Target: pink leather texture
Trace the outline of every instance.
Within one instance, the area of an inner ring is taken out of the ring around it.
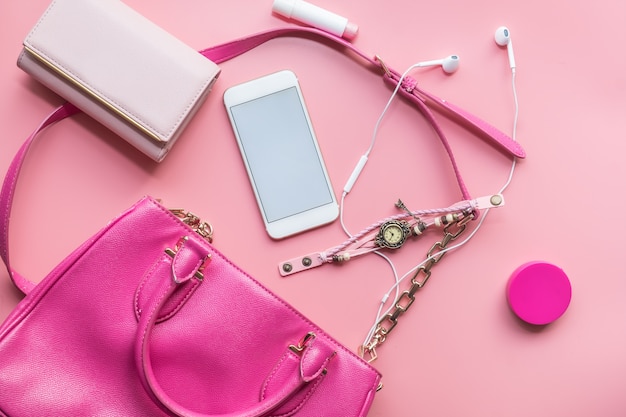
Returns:
[[[366,415],[380,381],[378,372],[245,273],[153,199],[144,198],[109,224],[68,257],[25,297],[0,328],[0,415],[7,416],[247,416],[327,416],[345,417]],[[163,252],[167,248],[177,250],[173,257]],[[204,264],[202,281],[195,275]],[[300,353],[290,349],[290,345],[302,347]],[[164,317],[159,313],[165,309],[171,313]]]
[[[18,66],[58,94],[113,131],[154,160],[161,162],[205,99],[220,71],[216,64],[199,56],[197,52],[136,12],[118,0],[54,0],[24,41],[24,45],[37,56],[25,50],[18,59]],[[44,65],[39,57],[46,60]]]

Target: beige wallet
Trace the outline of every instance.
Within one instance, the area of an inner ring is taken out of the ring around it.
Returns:
[[[39,81],[136,147],[155,161],[161,162],[205,99],[220,71],[217,65],[139,14],[118,0],[54,0],[24,41],[24,48],[18,59],[18,66]]]

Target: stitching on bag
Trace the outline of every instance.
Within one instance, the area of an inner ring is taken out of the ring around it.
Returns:
[[[83,259],[85,255],[111,228],[129,215],[136,206],[136,205],[130,209],[126,210],[117,217],[113,219],[104,227],[73,251],[59,264],[49,272],[41,283],[34,287],[34,288],[20,304],[24,304],[24,308],[21,308],[19,314],[12,318],[9,326],[5,328],[1,336],[9,333],[39,307],[41,299],[55,286],[66,277],[66,273],[75,266],[76,263]],[[71,263],[66,263],[69,257],[73,258]],[[51,284],[44,286],[44,282],[52,281]]]
[[[46,53],[38,48],[38,52],[69,74],[76,80],[82,84],[88,86],[102,98],[112,103],[118,108],[138,123],[147,128],[159,134],[160,136],[168,138],[180,127],[182,122],[188,114],[190,110],[197,101],[211,81],[211,79],[205,80],[192,96],[184,108],[184,111],[180,113],[172,126],[168,130],[164,131],[158,129],[143,119],[139,118],[137,114],[131,111],[117,101],[112,99],[101,90],[95,87],[80,77],[74,72]],[[48,17],[56,5],[57,1],[54,1],[37,23],[29,35],[27,41],[31,42],[33,35],[38,31],[40,26]]]
[[[57,1],[55,0],[52,3],[45,12],[44,14],[39,20],[29,35],[27,39],[31,39],[32,35],[38,30],[40,26],[43,22],[57,5]]]
[[[307,359],[311,356],[311,352],[314,344],[319,344],[317,338],[315,339],[309,342],[309,347],[303,352],[302,363],[302,377],[306,380],[304,373],[304,368],[308,368],[309,363],[314,365],[315,359]],[[322,364],[318,367],[312,375],[306,376],[307,378],[311,376],[316,379],[322,371],[322,370],[326,368],[333,356],[329,357],[326,357]]]
[[[3,228],[4,226],[4,240],[8,243],[9,225],[10,204],[6,204],[6,206],[4,209],[4,219],[5,217]],[[14,190],[18,175],[16,171],[10,178],[10,190]],[[7,259],[8,263],[8,244],[3,249],[3,257]],[[14,193],[12,192],[8,199],[12,199]],[[9,273],[13,273],[10,270]]]
[[[363,401],[362,408],[359,413],[359,417],[364,417],[366,416],[368,412],[375,395],[378,390],[378,386],[374,386],[369,392],[368,390],[365,400]],[[379,379],[376,383],[377,384],[379,383]]]
[[[459,108],[462,112],[458,115],[468,121],[471,125],[471,129],[481,130],[488,135],[492,137],[496,136],[501,137],[502,132],[492,124],[482,119],[479,120],[484,124],[484,128],[479,126],[472,120],[471,120],[466,116],[467,112],[463,109]],[[506,144],[501,141],[500,139],[496,139],[495,142],[504,148],[512,150],[519,154],[523,154],[524,150],[518,142],[511,140],[504,134],[505,138]],[[426,94],[423,90],[415,85],[414,88],[422,94]],[[455,109],[451,109],[455,112],[459,112]],[[455,108],[459,106],[454,105]],[[449,106],[452,103],[448,103]],[[475,117],[477,116],[469,115]]]
[[[138,320],[139,320],[142,312],[140,304],[141,304],[139,299],[141,294],[149,279],[153,274],[160,262],[163,262],[164,256],[160,257],[151,267],[141,280],[140,284],[135,293],[134,301],[135,307],[135,313]]]
[[[175,315],[189,299],[193,294],[195,290],[200,284],[200,283],[196,281],[186,283],[192,287],[188,289],[186,294],[176,306],[172,308],[171,312],[167,314],[157,318],[157,323],[160,323],[169,319]]]
[[[167,261],[170,257],[166,255],[162,255],[150,268],[144,275],[135,293],[134,302],[134,309],[137,320],[139,320],[142,313],[140,296],[151,279],[155,274],[155,272],[162,262]],[[185,295],[181,298],[179,302],[175,305],[167,309],[168,313],[157,317],[156,323],[161,323],[171,318],[178,313],[182,306],[186,303],[196,290],[200,283],[196,281],[189,281],[183,285],[186,287],[180,290],[186,291]]]
[[[289,417],[294,415],[300,410],[313,394],[325,376],[322,374],[315,378],[315,383],[305,386],[304,389],[307,389],[307,393],[301,401],[288,411],[282,414],[267,416],[270,417]],[[266,392],[269,385],[282,365],[289,356],[291,356],[297,359],[297,355],[290,351],[286,351],[281,357],[279,361],[272,370],[272,371],[264,383],[261,392],[261,400],[266,399]]]
[[[191,271],[188,276],[183,277],[178,277],[176,272],[181,262],[184,262],[179,257],[175,255],[172,263],[173,267],[173,272],[175,275],[176,279],[178,279],[177,283],[183,283],[187,282],[192,278],[196,271],[198,271],[202,265],[204,261],[202,258],[199,258],[193,269]],[[182,246],[181,249],[182,251]]]
[[[312,386],[308,387],[307,385],[308,391],[304,398],[290,411],[286,413],[278,415],[274,415],[270,417],[289,417],[294,415],[299,412],[314,393],[321,383],[325,376],[326,375],[319,375],[316,379]]]
[[[283,354],[278,362],[274,367],[271,372],[266,379],[263,385],[261,392],[261,400],[265,399],[267,389],[270,383],[273,379],[284,361],[286,360],[289,355],[291,355],[295,356],[296,355],[291,352],[288,351]]]
[[[166,408],[171,409],[172,407],[169,401],[165,401],[168,399],[157,395],[156,391],[153,386],[150,382],[149,376],[149,372],[146,372],[145,367],[147,366],[151,367],[151,361],[148,363],[146,363],[146,352],[150,349],[147,349],[147,336],[150,331],[150,327],[154,327],[154,322],[153,318],[158,312],[159,308],[153,308],[150,314],[147,318],[147,324],[143,331],[141,339],[142,339],[141,360],[142,368],[144,373],[144,377],[150,389],[155,396]],[[166,289],[157,301],[156,306],[162,305],[163,301],[167,296],[169,291]]]

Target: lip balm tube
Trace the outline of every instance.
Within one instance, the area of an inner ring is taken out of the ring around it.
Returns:
[[[346,18],[326,10],[320,7],[302,0],[274,0],[273,7],[274,12],[287,18],[293,19],[343,38],[350,40],[354,39],[358,31],[358,26],[350,21]]]

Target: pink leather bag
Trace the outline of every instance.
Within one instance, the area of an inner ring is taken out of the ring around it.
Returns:
[[[21,148],[9,170],[0,197],[0,252],[16,283],[28,294],[0,327],[0,416],[246,416],[366,416],[382,377],[374,368],[329,336],[325,332],[232,263],[209,243],[210,228],[193,216],[169,211],[149,197],[143,198],[73,252],[35,288],[10,268],[8,249],[8,221],[17,175],[34,135]],[[78,110],[67,104],[51,116],[42,128]]]

